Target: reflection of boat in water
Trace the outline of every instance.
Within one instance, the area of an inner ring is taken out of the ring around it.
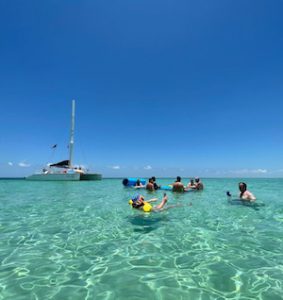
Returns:
[[[36,173],[25,178],[28,180],[39,181],[68,181],[91,180],[101,180],[103,175],[96,173],[90,173],[84,168],[80,166],[73,166],[72,164],[74,141],[74,134],[75,112],[75,102],[73,99],[72,106],[72,115],[71,132],[69,146],[69,160],[60,161],[60,162],[48,165],[47,167],[42,169],[42,172]]]

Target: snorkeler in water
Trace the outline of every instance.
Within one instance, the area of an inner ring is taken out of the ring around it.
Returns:
[[[163,198],[160,204],[156,205],[157,206],[153,206],[149,203],[155,202],[159,199],[155,198],[149,200],[145,200],[145,198],[141,195],[137,195],[130,200],[129,203],[133,208],[145,211],[145,212],[162,210],[168,200],[166,193],[164,193]]]
[[[145,212],[156,212],[165,210],[176,207],[185,206],[181,204],[179,205],[177,205],[165,206],[168,200],[166,193],[164,193],[162,200],[158,205],[154,206],[153,206],[149,203],[155,202],[159,199],[155,198],[149,200],[145,200],[143,196],[141,195],[137,195],[133,197],[133,198],[129,200],[129,204],[134,208],[137,209],[142,210]],[[191,206],[192,204],[193,203],[189,203],[188,206]]]

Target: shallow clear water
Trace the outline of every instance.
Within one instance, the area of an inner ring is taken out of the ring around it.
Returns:
[[[184,205],[159,213],[145,214],[131,209],[128,204],[128,200],[133,193],[132,189],[123,188],[119,179],[106,179],[100,182],[48,182],[0,181],[0,299],[169,299],[283,299],[283,179],[246,179],[249,188],[265,206],[253,207],[228,204],[225,194],[227,189],[236,195],[238,179],[204,179],[205,191],[196,193],[174,194],[168,191],[169,203]],[[150,194],[143,191],[146,198],[157,197],[161,199],[162,195],[161,191]],[[157,183],[165,184],[174,181],[169,179],[162,179]]]

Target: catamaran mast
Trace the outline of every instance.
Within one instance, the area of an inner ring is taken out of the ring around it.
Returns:
[[[73,154],[74,140],[74,135],[75,119],[75,100],[72,100],[72,108],[71,125],[70,139],[69,148],[69,166],[71,169],[72,165]]]

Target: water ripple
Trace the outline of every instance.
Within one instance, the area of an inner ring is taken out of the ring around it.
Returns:
[[[180,206],[161,213],[144,214],[130,209],[127,203],[133,191],[123,188],[118,180],[104,180],[100,182],[60,183],[42,183],[18,181],[0,182],[0,299],[159,299],[273,299],[282,299],[283,291],[283,208],[280,198],[282,191],[282,180],[273,180],[268,183],[275,192],[271,197],[262,181],[253,180],[250,185],[260,201],[266,204],[255,210],[249,207],[228,205],[224,196],[226,188],[232,190],[237,184],[237,180],[230,179],[216,180],[206,180],[206,189],[201,193],[179,195],[169,194],[169,203]],[[162,193],[158,192],[153,195],[145,192],[146,197],[156,196],[161,198]]]

